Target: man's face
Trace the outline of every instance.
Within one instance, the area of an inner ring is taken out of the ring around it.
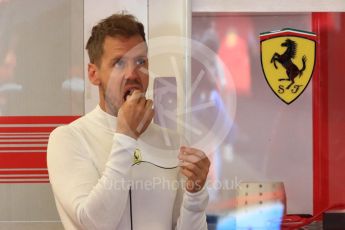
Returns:
[[[100,100],[100,106],[105,110],[116,116],[118,111],[124,102],[126,97],[136,89],[144,93],[146,92],[148,85],[148,71],[147,48],[146,44],[141,37],[138,35],[127,38],[120,36],[114,37],[106,36],[103,47],[103,55],[101,59],[100,67],[98,67],[93,64],[96,69],[95,74],[96,74],[95,79],[100,80],[93,83],[99,86]],[[89,66],[89,76],[90,74],[90,64]]]

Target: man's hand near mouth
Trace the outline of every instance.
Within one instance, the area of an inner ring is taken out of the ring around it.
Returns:
[[[152,100],[146,98],[142,91],[138,90],[131,90],[130,92],[125,94],[125,101],[120,108],[118,113],[116,133],[121,133],[136,139],[143,133],[151,122],[154,115],[153,104]]]

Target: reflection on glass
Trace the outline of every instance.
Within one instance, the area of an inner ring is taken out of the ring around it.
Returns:
[[[311,83],[302,96],[291,105],[287,106],[274,95],[267,84],[262,71],[260,59],[260,33],[289,27],[309,31],[311,30],[311,13],[260,14],[202,13],[194,13],[192,19],[192,38],[204,44],[214,51],[221,61],[209,62],[210,67],[205,68],[197,60],[192,60],[192,86],[197,84],[197,93],[192,96],[192,107],[212,100],[216,106],[206,111],[194,111],[191,118],[192,126],[202,131],[200,135],[192,135],[192,144],[197,143],[198,139],[208,134],[212,128],[216,120],[228,128],[228,132],[221,144],[210,147],[212,150],[209,156],[212,162],[209,187],[210,199],[208,210],[210,214],[224,214],[234,212],[236,207],[236,189],[242,181],[283,181],[286,189],[288,204],[288,212],[299,213],[312,213],[312,207],[312,142]],[[235,91],[236,107],[231,107],[229,101],[233,100]],[[202,70],[206,71],[201,81],[198,76]],[[217,131],[212,138],[217,139]],[[293,165],[294,170],[286,166]],[[211,139],[207,145],[213,144]],[[279,206],[271,206],[279,210]]]

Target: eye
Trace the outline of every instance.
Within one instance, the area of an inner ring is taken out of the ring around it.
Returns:
[[[147,61],[147,58],[141,57],[143,58],[138,58],[136,61],[136,65],[141,66],[141,65],[145,65]]]
[[[114,66],[115,68],[122,69],[125,67],[125,61],[123,59],[119,59],[115,61]]]

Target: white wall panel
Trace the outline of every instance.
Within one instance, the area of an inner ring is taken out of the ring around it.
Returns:
[[[30,127],[47,126],[47,124],[39,125],[40,118],[35,117],[34,122],[30,124],[24,116],[61,116],[82,115],[84,111],[83,54],[82,42],[83,38],[83,0],[65,0],[11,0],[9,1],[0,1],[0,101],[1,127],[9,127],[8,130],[19,128],[25,137],[21,144],[12,143],[14,147],[26,147],[18,152],[32,156],[28,150],[30,145],[27,141],[34,135],[22,131]],[[22,165],[26,164],[26,159],[7,160],[8,166],[4,164],[5,155],[14,154],[6,144],[0,142],[2,148],[1,152],[0,217],[0,229],[63,229],[55,205],[53,194],[44,168],[35,168],[45,174],[30,175],[36,169],[15,168],[13,164]],[[48,133],[41,140],[39,153],[40,159],[45,159],[45,150]],[[2,116],[15,117],[16,121],[21,120],[25,123],[7,123],[7,118]],[[33,177],[45,179],[37,179],[35,183],[28,183]],[[8,138],[6,131],[2,131],[1,138]],[[13,135],[7,141],[15,141]]]

